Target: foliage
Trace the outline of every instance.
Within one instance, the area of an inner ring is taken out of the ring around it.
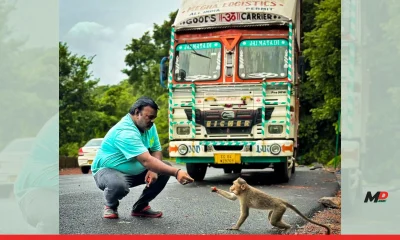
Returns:
[[[96,126],[101,125],[102,119],[100,118],[101,113],[97,112],[97,107],[93,93],[93,91],[99,80],[90,79],[92,74],[87,71],[92,61],[84,56],[73,55],[69,52],[67,44],[59,42],[59,105],[60,117],[59,121],[60,131],[59,139],[60,145],[60,155],[70,155],[73,150],[77,153],[78,149],[71,149],[71,146],[75,148],[96,135]]]
[[[303,155],[302,160],[305,164],[317,161],[325,163],[335,155],[335,128],[341,106],[341,98],[340,85],[341,73],[340,69],[341,59],[341,32],[340,28],[341,12],[340,1],[332,0],[324,0],[320,1],[306,1],[306,5],[311,6],[312,11],[305,13],[307,17],[304,28],[312,30],[304,33],[304,55],[307,61],[307,65],[306,76],[302,83],[301,90],[301,110],[299,134],[300,150],[300,155]],[[312,18],[314,22],[310,21]]]
[[[340,168],[341,164],[341,155],[339,155],[335,158],[336,157],[332,158],[329,162],[328,161],[326,165],[332,167]],[[335,166],[335,162],[336,160],[336,164]]]

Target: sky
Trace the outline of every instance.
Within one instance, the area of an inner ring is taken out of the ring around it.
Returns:
[[[67,43],[71,51],[79,55],[84,55],[88,57],[95,56],[93,65],[91,70],[95,78],[100,78],[99,85],[110,85],[117,84],[122,80],[128,77],[124,74],[120,71],[125,68],[124,59],[127,53],[124,49],[126,45],[130,43],[131,39],[141,37],[145,31],[151,31],[154,23],[161,24],[169,18],[169,14],[179,8],[180,0],[149,0],[145,1],[131,0],[59,0],[59,40]]]

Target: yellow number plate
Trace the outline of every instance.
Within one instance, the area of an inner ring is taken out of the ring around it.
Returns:
[[[241,162],[241,154],[239,153],[235,153],[233,154],[215,154],[214,156],[214,160],[215,164],[240,164]]]
[[[88,164],[92,164],[93,160],[88,160]]]

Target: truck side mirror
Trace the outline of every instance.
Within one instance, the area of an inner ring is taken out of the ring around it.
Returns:
[[[163,88],[167,88],[166,87],[164,83],[165,80],[166,82],[168,75],[168,68],[166,64],[165,63],[168,59],[169,61],[169,57],[163,57],[160,63],[160,83]]]

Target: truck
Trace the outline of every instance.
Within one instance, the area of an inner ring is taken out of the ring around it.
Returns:
[[[187,171],[196,182],[204,180],[208,167],[221,168],[226,173],[240,173],[244,169],[260,169],[273,168],[275,176],[282,182],[288,182],[295,171],[295,164],[299,146],[298,142],[300,81],[304,61],[300,50],[301,24],[301,9],[302,1],[294,0],[252,1],[242,0],[183,0],[171,29],[170,54],[160,61],[160,84],[168,89],[169,156],[186,165]]]

